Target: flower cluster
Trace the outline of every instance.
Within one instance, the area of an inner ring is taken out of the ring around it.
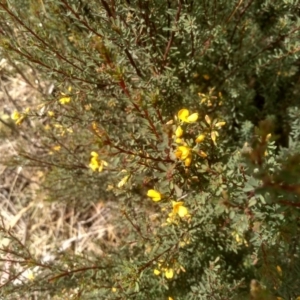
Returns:
[[[192,153],[195,152],[202,158],[206,158],[207,154],[202,150],[196,149],[196,147],[192,147],[185,142],[183,138],[184,132],[182,125],[185,123],[193,123],[197,121],[199,116],[198,113],[192,113],[191,115],[187,109],[181,109],[178,113],[178,118],[181,122],[179,126],[175,129],[175,143],[179,144],[175,152],[175,157],[180,160],[183,161],[185,166],[188,167],[192,164]],[[216,144],[216,139],[219,134],[217,130],[226,124],[224,121],[219,121],[215,120],[212,122],[209,116],[205,115],[205,120],[210,129],[204,129],[204,131],[199,134],[195,140],[196,145],[201,144],[205,140],[207,135],[211,135],[210,136],[215,146]]]
[[[189,216],[188,209],[184,206],[184,202],[182,202],[172,201],[172,212],[168,214],[169,218],[167,220],[168,223],[173,223],[175,220],[178,215],[181,219],[182,218]],[[163,195],[159,192],[153,189],[149,189],[151,190],[148,190],[147,195],[149,197],[154,201],[157,202],[163,199]]]
[[[168,279],[172,279],[174,276],[174,270],[171,268],[167,268],[162,266],[161,263],[158,263],[158,268],[154,269],[154,274],[158,276],[159,275],[162,273],[164,273],[165,277]]]
[[[99,154],[93,151],[94,152],[91,152],[91,157],[89,167],[94,171],[102,172],[104,167],[104,166],[108,166],[108,163],[106,161],[99,159]]]
[[[179,146],[176,150],[175,154],[176,158],[181,160],[184,161],[185,166],[187,167],[191,165],[192,157],[192,152],[190,147],[186,146]]]
[[[180,124],[175,131],[176,143],[179,144],[183,144],[177,148],[175,152],[175,154],[176,158],[183,161],[186,167],[190,167],[192,160],[192,152],[190,147],[185,143],[183,139],[181,139],[184,133],[183,129],[182,128]],[[182,124],[186,123],[190,124],[191,123],[195,123],[198,119],[199,116],[198,113],[194,113],[190,114],[189,110],[185,109],[181,109],[178,113],[178,118],[181,122]]]
[[[194,113],[190,115],[189,110],[185,109],[181,109],[178,113],[178,116],[179,120],[180,120],[185,123],[193,123],[197,121],[199,116],[198,113]]]
[[[169,213],[167,221],[169,223],[174,223],[176,222],[176,218],[177,214],[180,218],[183,218],[189,216],[188,209],[184,206],[184,202],[180,202],[172,201],[172,205],[173,209],[171,213]]]
[[[175,273],[179,274],[181,272],[186,272],[185,268],[182,266],[177,262],[173,260],[171,264],[173,265],[171,267],[168,263],[167,265],[162,261],[164,260],[159,260],[159,261],[156,268],[153,271],[154,274],[158,276],[162,274],[168,279],[172,279],[174,277]]]

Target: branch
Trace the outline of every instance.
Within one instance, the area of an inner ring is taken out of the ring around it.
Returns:
[[[163,61],[165,63],[167,59],[169,52],[173,42],[175,34],[175,31],[172,31],[171,36],[169,40],[164,54]],[[182,0],[179,0],[179,3],[176,15],[175,22],[175,24],[176,26],[179,20],[182,7]]]

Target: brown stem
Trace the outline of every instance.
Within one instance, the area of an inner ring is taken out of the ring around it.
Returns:
[[[141,237],[145,240],[149,240],[149,238],[144,237],[142,234],[140,227],[134,224],[126,212],[127,211],[123,211],[123,214],[130,223],[132,226]]]
[[[156,136],[159,141],[160,139],[160,137],[152,121],[149,116],[148,112],[145,108],[144,110],[144,115],[148,122],[152,130]]]
[[[64,272],[58,275],[52,277],[47,280],[50,282],[51,282],[62,277],[69,276],[75,273],[88,271],[91,270],[104,270],[105,268],[97,266],[92,266],[88,267],[84,267],[77,269],[72,270]]]
[[[78,77],[73,75],[68,74],[62,71],[48,65],[47,65],[39,60],[38,60],[27,54],[17,49],[10,46],[9,49],[15,52],[16,52],[22,56],[27,58],[28,60],[45,68],[52,71],[60,74],[66,77],[66,78],[70,78],[84,82],[91,84],[98,84],[95,82],[89,81]],[[106,85],[102,83],[101,84],[100,86],[103,87]]]
[[[0,6],[14,19],[23,27],[30,33],[41,43],[46,47],[52,51],[57,57],[73,66],[75,68],[83,72],[83,69],[73,63],[63,56],[57,51],[54,49],[47,43],[37,34],[32,30],[20,19],[8,9],[5,5],[0,3]]]
[[[165,52],[163,57],[163,61],[165,64],[171,47],[174,39],[175,33],[175,31],[172,31],[170,38],[166,47]],[[179,20],[182,7],[182,0],[179,0],[178,7],[175,19],[175,26],[176,26]]]
[[[138,271],[139,273],[141,272],[151,265],[152,265],[152,263],[158,259],[167,252],[171,250],[169,249],[171,249],[175,246],[171,246],[164,251],[149,261],[141,267]]]
[[[145,156],[142,154],[137,154],[129,150],[125,150],[116,145],[114,145],[109,139],[109,142],[110,146],[118,150],[122,153],[126,153],[125,154],[137,156],[141,158],[148,159],[155,161],[170,163],[174,163],[174,161],[170,159],[154,158],[156,157],[149,156]]]
[[[135,69],[136,72],[139,77],[143,78],[143,76],[141,72],[137,66],[134,60],[133,59],[133,58],[128,49],[125,49],[125,53],[134,69]]]

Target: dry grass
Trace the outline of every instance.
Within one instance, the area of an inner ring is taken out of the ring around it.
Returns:
[[[18,153],[17,149],[21,145],[31,152],[35,151],[34,146],[38,141],[36,137],[29,134],[31,128],[35,126],[34,122],[30,120],[24,126],[16,127],[9,115],[15,110],[21,111],[28,107],[33,107],[39,104],[41,98],[49,92],[54,85],[40,81],[37,74],[31,68],[18,65],[12,66],[7,60],[1,59],[0,64],[0,208],[3,225],[7,228],[11,228],[13,234],[17,236],[23,244],[26,244],[35,256],[48,261],[54,259],[57,251],[71,251],[78,254],[88,251],[101,255],[102,251],[98,242],[104,239],[113,243],[116,239],[114,226],[110,225],[111,214],[109,209],[105,204],[100,202],[96,205],[92,204],[83,211],[79,211],[62,203],[51,203],[46,200],[47,196],[40,188],[42,182],[45,175],[45,170],[13,165],[9,163]],[[7,245],[10,241],[1,237],[0,248]],[[1,283],[5,282],[5,273],[0,276]]]

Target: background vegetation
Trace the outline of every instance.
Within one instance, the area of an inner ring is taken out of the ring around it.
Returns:
[[[13,182],[2,184],[3,207],[1,230],[1,293],[5,299],[17,299],[25,295],[30,299],[93,299],[300,299],[299,218],[300,197],[299,167],[300,131],[299,114],[300,64],[299,55],[300,3],[296,0],[201,1],[135,0],[86,0],[0,0],[0,38],[2,107],[1,122],[3,174]],[[21,95],[11,90],[17,84],[24,91]]]

